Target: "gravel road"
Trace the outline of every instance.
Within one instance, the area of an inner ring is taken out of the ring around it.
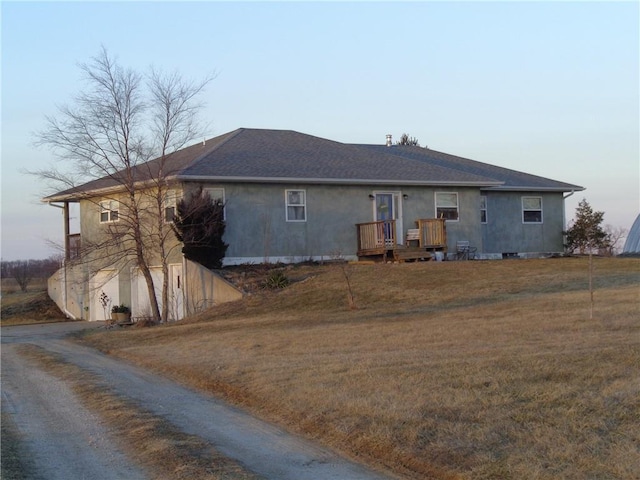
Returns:
[[[63,382],[39,369],[15,353],[15,345],[22,343],[34,344],[60,355],[67,361],[97,376],[101,382],[119,394],[136,402],[167,420],[184,433],[195,435],[213,444],[220,453],[239,462],[247,469],[267,479],[278,480],[381,480],[391,478],[353,463],[329,450],[258,419],[211,396],[191,390],[125,362],[64,339],[69,331],[86,328],[100,328],[96,323],[74,322],[10,327],[2,327],[2,410],[10,414],[30,454],[37,477],[49,480],[90,478],[95,480],[126,479],[131,480],[148,478],[144,471],[129,461],[124,453],[115,449],[108,430],[100,424],[100,419],[83,407]]]

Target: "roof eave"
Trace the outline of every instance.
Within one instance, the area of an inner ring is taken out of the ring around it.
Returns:
[[[85,199],[97,196],[102,196],[118,192],[122,190],[121,188],[116,188],[112,187],[110,188],[106,188],[63,194],[55,194],[42,198],[40,202],[51,204],[51,203],[66,202],[78,202]]]
[[[106,187],[90,189],[64,194],[58,193],[42,198],[41,202],[45,203],[60,202],[76,202],[88,198],[103,196],[126,191],[126,185],[121,184]],[[156,183],[154,180],[146,180],[144,181],[136,182],[135,185],[136,189],[152,186]],[[173,175],[164,178],[163,181],[167,184],[174,182],[177,177]]]
[[[499,191],[507,191],[522,192],[526,191],[557,192],[573,192],[584,191],[586,187],[577,186],[547,187],[525,186],[508,186],[502,185],[495,187],[481,187],[482,190]]]

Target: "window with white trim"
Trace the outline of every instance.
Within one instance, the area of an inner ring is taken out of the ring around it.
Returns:
[[[522,218],[523,223],[543,223],[542,201],[542,197],[522,197]]]
[[[458,194],[455,192],[435,192],[436,213],[436,217],[451,221],[459,221]]]
[[[226,220],[225,196],[224,188],[203,188],[203,194],[204,192],[208,193],[213,203],[223,206],[223,219]]]
[[[177,199],[178,199],[176,190],[169,190],[165,193],[163,202],[164,210],[164,219],[165,223],[169,223],[173,222],[175,217],[176,211]]]
[[[286,222],[306,222],[306,190],[285,190],[286,208]]]
[[[117,221],[119,217],[119,202],[114,200],[110,200],[106,201],[103,201],[99,203],[100,209],[100,223],[108,223]]]
[[[487,197],[483,195],[484,196],[480,196],[480,217],[482,225],[487,223]]]

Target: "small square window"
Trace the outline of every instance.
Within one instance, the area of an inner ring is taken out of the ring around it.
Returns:
[[[166,223],[170,223],[174,221],[175,217],[175,206],[170,206],[172,207],[165,207],[165,221]]]
[[[543,223],[542,201],[542,197],[522,197],[522,213],[523,223]]]
[[[175,217],[176,211],[177,202],[178,198],[176,190],[170,190],[165,193],[163,202],[164,208],[164,219],[165,223],[169,223],[173,222]]]
[[[209,196],[214,204],[223,205],[223,220],[226,220],[226,213],[225,192],[224,188],[204,188],[202,193],[206,192]]]
[[[119,217],[119,202],[115,201],[104,201],[99,203],[100,209],[100,223],[108,223],[117,221]]]
[[[306,222],[306,194],[305,190],[285,190],[286,204],[286,221],[291,222]]]
[[[458,198],[458,194],[454,192],[453,193],[447,192],[438,192],[435,194],[436,202],[436,214],[437,218],[443,218],[450,221],[459,221]]]

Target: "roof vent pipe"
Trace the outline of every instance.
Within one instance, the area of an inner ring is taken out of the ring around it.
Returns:
[[[386,145],[387,147],[392,146],[392,136],[391,134],[387,134],[386,137]]]

